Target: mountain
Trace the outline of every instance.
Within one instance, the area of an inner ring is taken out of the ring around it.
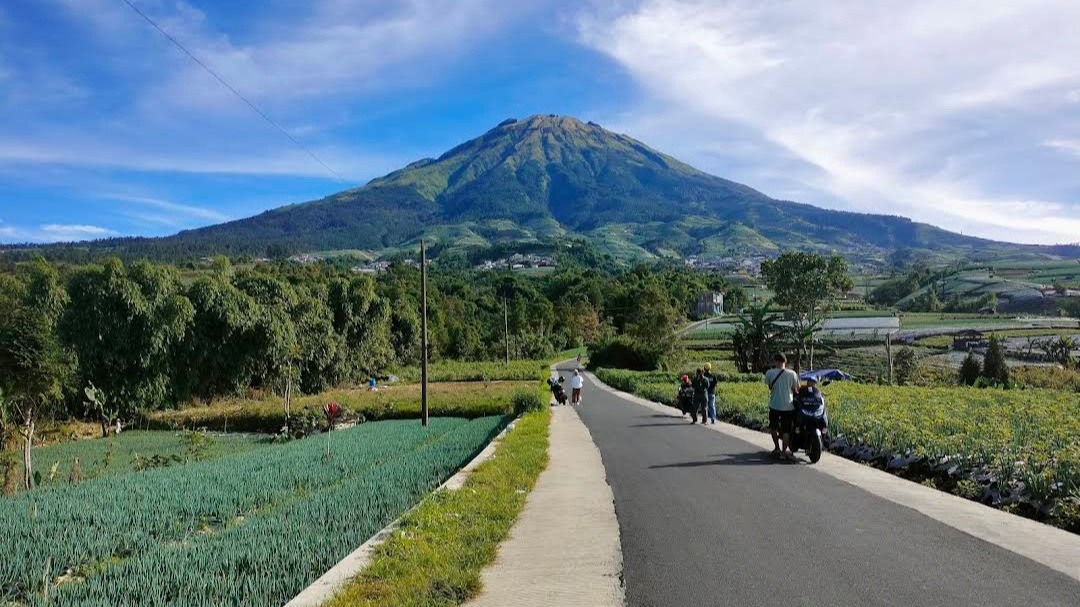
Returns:
[[[282,207],[250,218],[181,233],[162,239],[125,239],[101,245],[120,247],[131,253],[185,255],[329,251],[349,249],[382,252],[413,244],[422,236],[441,247],[465,249],[509,242],[547,242],[566,237],[582,237],[620,257],[754,254],[793,248],[844,252],[850,255],[883,259],[888,254],[928,251],[937,256],[1015,253],[1080,255],[1080,249],[1012,245],[964,236],[900,217],[844,212],[773,199],[753,188],[699,171],[632,138],[571,117],[538,114],[523,120],[508,119],[479,137],[455,147],[438,158],[420,160],[365,185],[310,202]]]

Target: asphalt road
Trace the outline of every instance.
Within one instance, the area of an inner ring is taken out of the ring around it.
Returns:
[[[621,535],[627,605],[633,607],[738,605],[743,606],[886,606],[1028,605],[1044,607],[1080,605],[1080,582],[1027,559],[813,469],[809,464],[780,463],[749,443],[663,415],[586,384],[580,413],[601,453],[615,500]]]

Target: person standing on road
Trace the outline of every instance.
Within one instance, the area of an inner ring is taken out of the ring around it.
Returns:
[[[676,400],[677,405],[684,417],[690,413],[694,400],[694,389],[690,378],[686,373],[681,376],[680,388],[677,393]]]
[[[790,459],[794,459],[794,454],[791,449],[790,438],[795,413],[794,400],[799,388],[799,379],[796,373],[786,367],[787,360],[783,353],[776,354],[774,368],[766,371],[764,379],[770,390],[769,413],[769,427],[774,445],[773,456],[782,455]]]
[[[704,368],[704,375],[707,381],[707,411],[711,424],[715,424],[717,421],[716,403],[715,392],[717,383],[717,379],[711,372],[712,367],[710,363],[705,363]]]
[[[705,425],[708,399],[708,390],[709,382],[704,373],[703,368],[697,368],[695,374],[693,381],[694,395],[694,401],[691,410],[691,415],[692,423],[696,423],[700,415],[700,423]]]
[[[581,394],[584,382],[583,377],[576,368],[571,379],[571,386],[572,390],[571,403],[574,405],[580,405],[581,401]]]

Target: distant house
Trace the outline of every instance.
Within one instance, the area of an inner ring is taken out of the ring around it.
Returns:
[[[979,331],[971,329],[967,329],[959,332],[953,335],[953,350],[966,352],[975,348],[983,347],[987,344],[986,339],[983,333]]]
[[[717,316],[722,315],[723,311],[724,298],[723,293],[710,291],[699,292],[695,307],[695,314],[699,317]]]

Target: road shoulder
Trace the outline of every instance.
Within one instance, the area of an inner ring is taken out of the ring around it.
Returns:
[[[483,573],[483,593],[468,604],[473,607],[544,606],[621,607],[624,603],[621,579],[622,553],[613,496],[598,449],[576,410],[569,406],[554,407],[550,429],[549,464],[538,480],[508,538],[500,547],[495,563]]]

